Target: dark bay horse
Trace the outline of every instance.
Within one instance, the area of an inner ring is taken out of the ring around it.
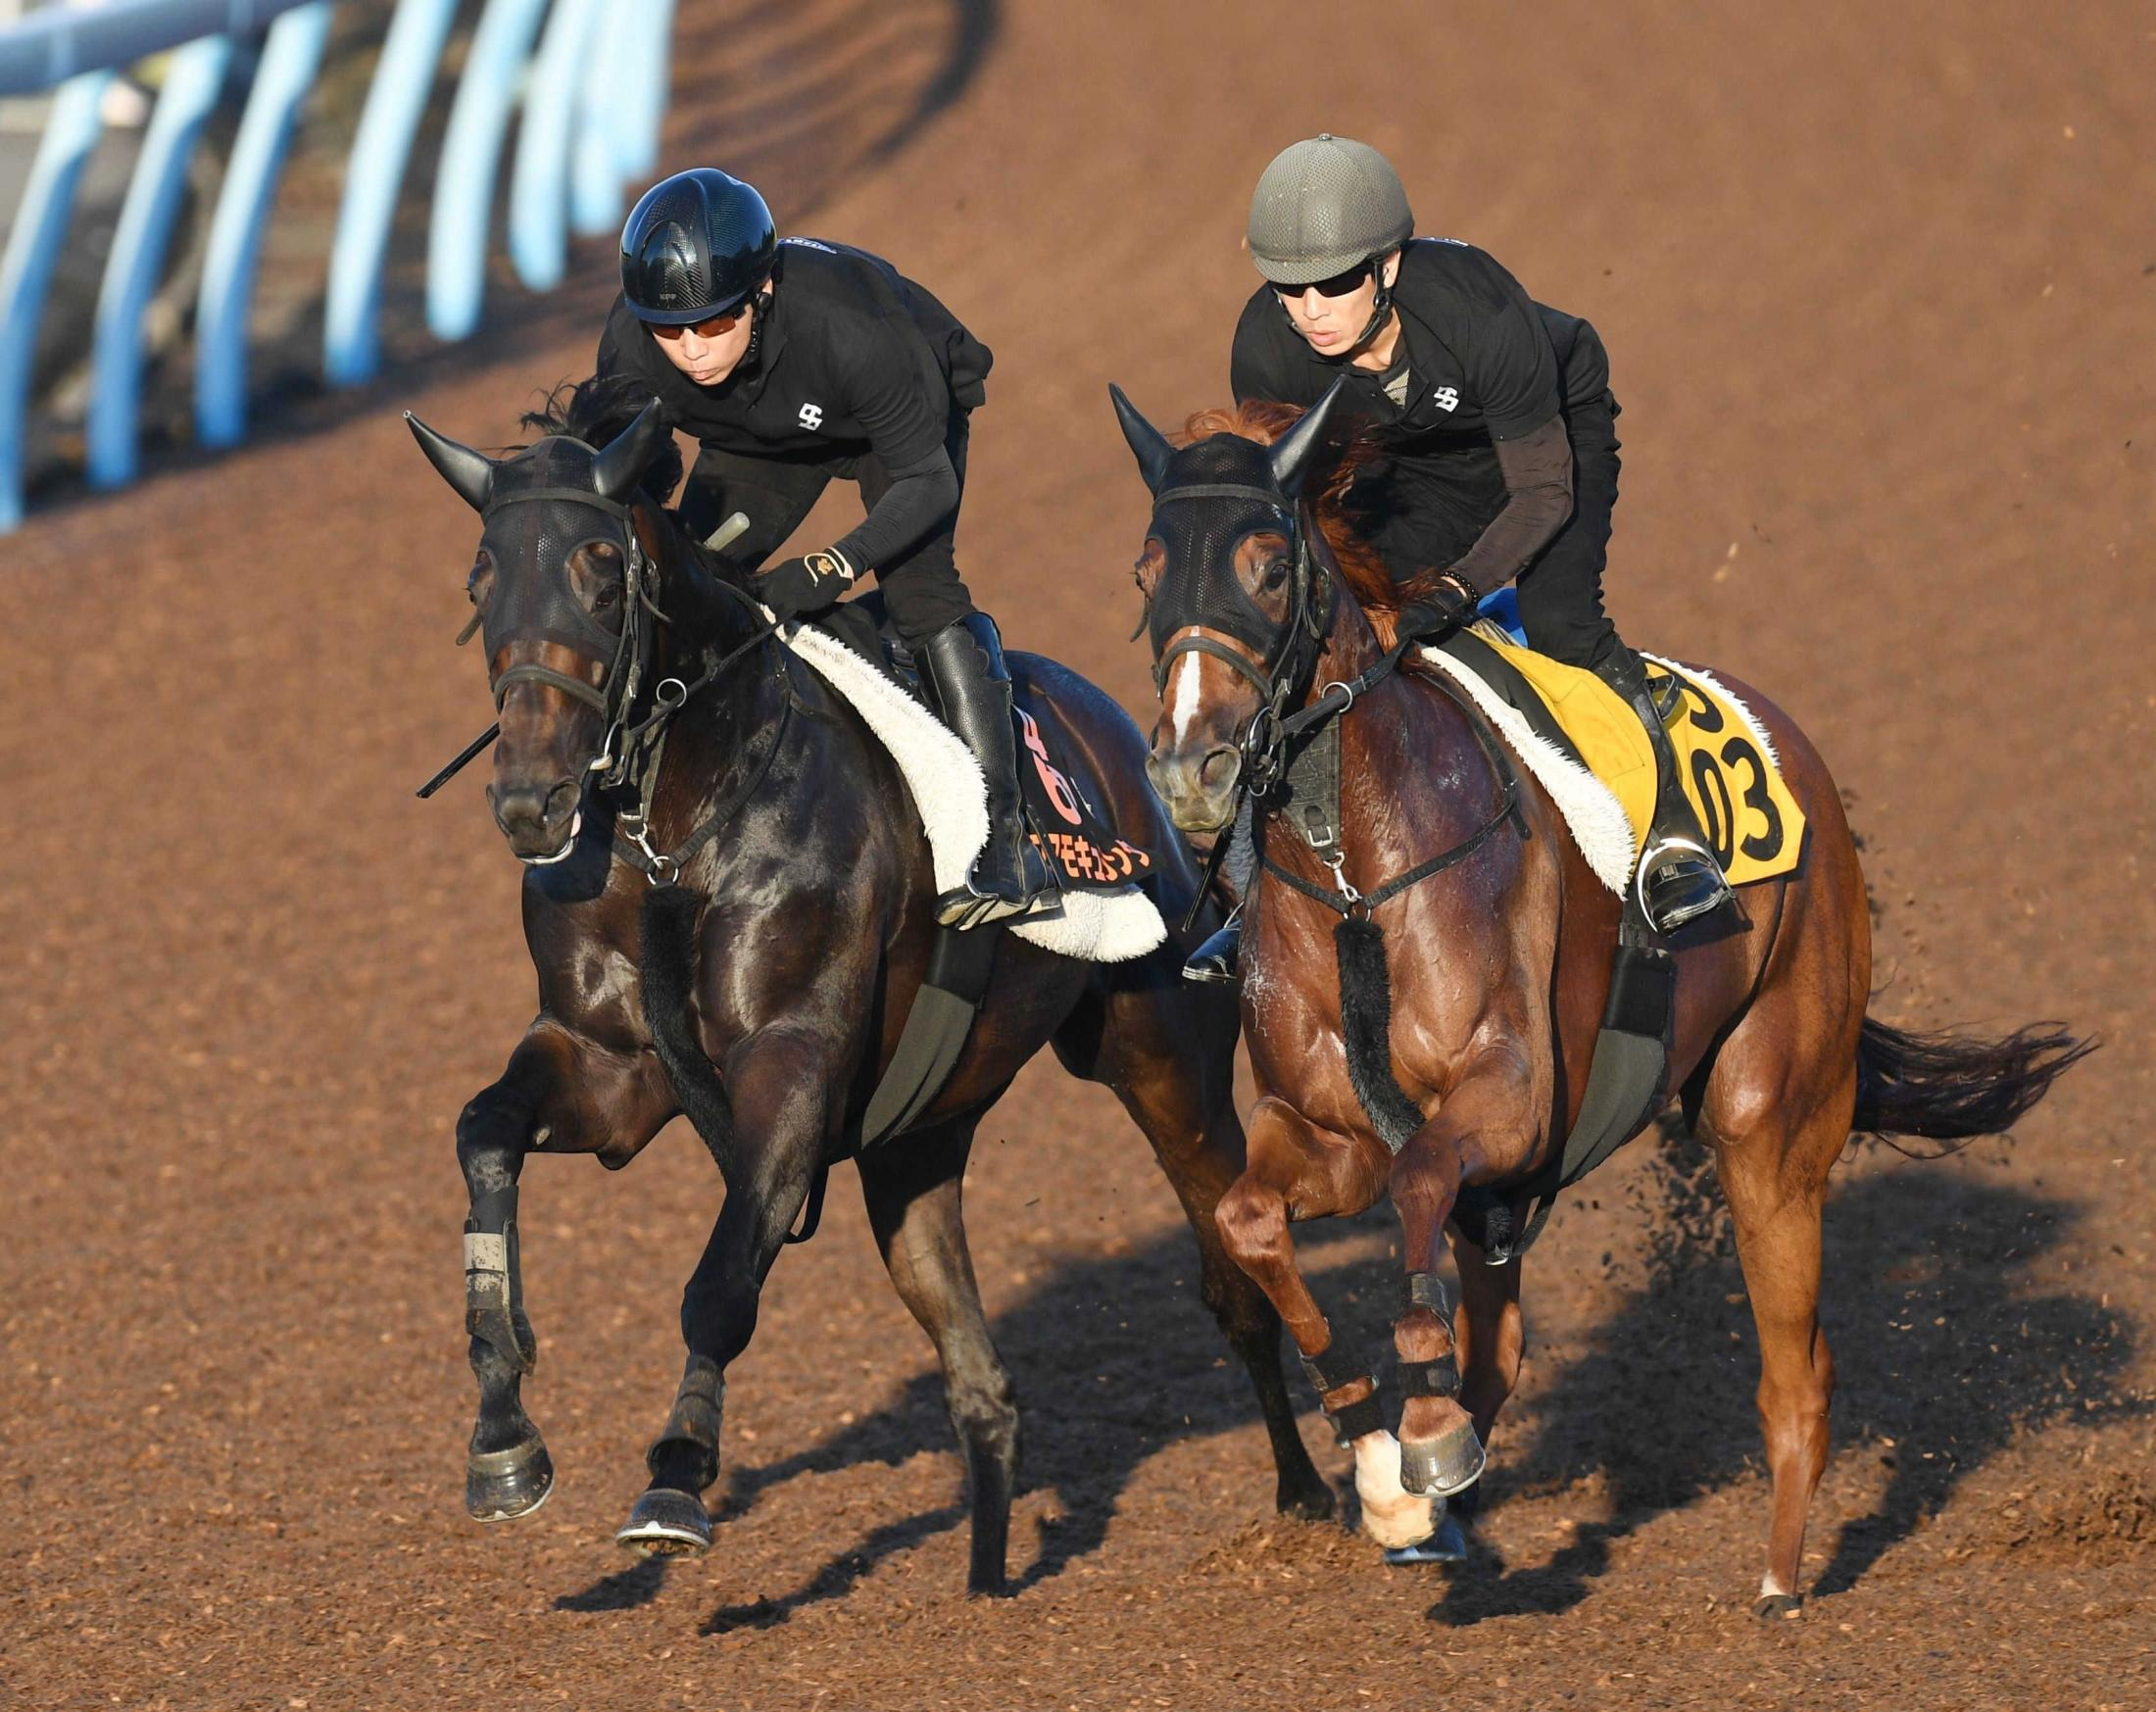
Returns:
[[[1262,795],[1255,800],[1266,866],[1246,905],[1243,1019],[1260,1097],[1249,1120],[1249,1167],[1218,1209],[1229,1250],[1277,1304],[1338,1431],[1352,1443],[1371,1530],[1389,1545],[1430,1533],[1442,1516],[1428,1501],[1471,1487],[1523,1355],[1519,1251],[1469,1214],[1490,1192],[1544,1181],[1580,1110],[1620,928],[1620,899],[1594,877],[1549,799],[1443,681],[1395,664],[1364,605],[1391,624],[1392,582],[1343,517],[1346,472],[1371,450],[1351,443],[1318,504],[1298,502],[1334,393],[1304,416],[1276,405],[1194,416],[1180,449],[1113,395],[1155,507],[1136,574],[1145,596],[1163,708],[1149,770],[1180,827],[1200,834],[1227,827],[1249,765],[1269,763],[1284,719],[1338,724],[1338,866],[1323,865]],[[1818,1321],[1823,1199],[1829,1172],[1853,1130],[1959,1139],[2008,1128],[2088,1046],[2046,1024],[1995,1041],[1908,1035],[1867,1017],[1872,960],[1864,881],[1834,780],[1795,723],[1749,689],[1731,684],[1765,722],[1811,840],[1795,872],[1740,890],[1740,920],[1681,930],[1674,943],[1674,1006],[1659,1102],[1676,1096],[1712,1149],[1731,1212],[1762,1351],[1758,1400],[1774,1492],[1760,1613],[1794,1610],[1806,1512],[1826,1460],[1834,1365]],[[1404,1398],[1396,1446],[1385,1430],[1368,1359],[1341,1348],[1297,1265],[1291,1222],[1363,1210],[1389,1192],[1400,1221],[1409,1291],[1394,1331]],[[1461,1298],[1458,1330],[1438,1268],[1448,1223]],[[1375,942],[1375,988],[1357,968]]]
[[[813,1224],[825,1171],[857,1149],[863,1110],[925,977],[937,892],[918,813],[890,756],[853,709],[793,657],[659,503],[680,473],[672,443],[644,400],[593,381],[544,418],[535,444],[498,462],[412,423],[433,465],[485,520],[470,585],[501,718],[489,796],[500,829],[527,867],[521,903],[541,1005],[499,1079],[470,1100],[456,1128],[466,1190],[466,1322],[480,1401],[467,1463],[466,1507],[481,1521],[528,1515],[552,1490],[553,1466],[519,1393],[537,1353],[518,1280],[518,1176],[530,1153],[589,1153],[617,1169],[684,1110],[717,1161],[727,1194],[681,1302],[687,1367],[621,1542],[639,1551],[703,1550],[711,1537],[701,1493],[717,1479],[723,1372],[752,1339],[762,1283],[799,1218]],[[1216,1208],[1245,1162],[1231,1086],[1237,1011],[1178,980],[1174,940],[1141,960],[1109,966],[1074,961],[1005,936],[978,1023],[947,1084],[913,1129],[858,1156],[871,1229],[897,1291],[935,1345],[967,1475],[972,1524],[969,1589],[1001,1590],[1019,1444],[1010,1380],[991,1341],[961,1227],[960,1181],[976,1126],[1027,1060],[1050,1044],[1072,1073],[1110,1086],[1152,1146],[1200,1241],[1203,1296],[1250,1374],[1272,1441],[1281,1507],[1315,1515],[1333,1502],[1300,1442],[1282,1377],[1276,1312],[1222,1248]],[[1026,704],[1126,836],[1152,851],[1162,910],[1181,912],[1200,886],[1188,854],[1144,777],[1145,741],[1112,701],[1050,660],[1011,656]]]

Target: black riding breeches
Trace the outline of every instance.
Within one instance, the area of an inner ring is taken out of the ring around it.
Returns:
[[[1596,399],[1567,408],[1566,420],[1574,455],[1574,505],[1572,514],[1547,546],[1515,579],[1522,625],[1531,648],[1575,666],[1597,668],[1621,644],[1602,605],[1602,581],[1618,490],[1619,443],[1612,424],[1619,408],[1607,390]]]
[[[725,551],[729,561],[748,569],[760,568],[796,530],[833,478],[857,481],[865,510],[872,510],[892,484],[884,464],[873,453],[816,461],[754,458],[707,446],[701,451],[683,489],[678,509],[683,527],[701,541],[734,511],[747,514],[750,528]],[[873,567],[894,627],[909,648],[975,611],[955,562],[955,533],[959,509],[957,504],[930,532],[890,563]],[[966,413],[953,413],[944,442],[962,493],[968,433]]]

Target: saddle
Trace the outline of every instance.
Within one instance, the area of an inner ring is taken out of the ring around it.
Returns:
[[[1028,708],[1039,694],[1020,659],[1007,656],[1013,682],[1013,720],[1020,762],[1018,775],[1031,836],[1061,889],[1114,893],[1149,880],[1154,868],[1152,854],[1118,835],[1074,769],[1059,765],[1052,748],[1054,726]],[[937,716],[909,652],[892,627],[880,591],[870,590],[843,602],[813,620],[813,626],[870,664],[933,717]]]

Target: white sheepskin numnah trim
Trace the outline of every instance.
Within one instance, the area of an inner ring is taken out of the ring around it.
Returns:
[[[930,846],[935,883],[941,892],[960,887],[988,837],[985,785],[979,765],[956,735],[867,661],[826,633],[802,625],[783,638],[855,709],[893,756],[919,810]],[[1058,910],[1011,923],[1013,934],[1044,949],[1081,961],[1117,962],[1145,955],[1164,942],[1167,928],[1152,901],[1135,885],[1112,893],[1065,891]]]
[[[1779,770],[1780,761],[1771,737],[1752,710],[1721,682],[1703,669],[1649,654],[1641,657],[1698,683],[1736,714],[1745,726],[1770,765]]]
[[[1613,792],[1585,767],[1542,736],[1476,672],[1440,649],[1420,649],[1421,659],[1446,674],[1464,690],[1555,803],[1591,869],[1606,887],[1621,897],[1629,884],[1638,853],[1629,819]]]

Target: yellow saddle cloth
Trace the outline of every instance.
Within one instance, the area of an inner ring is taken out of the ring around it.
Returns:
[[[1800,859],[1806,819],[1781,775],[1769,737],[1752,712],[1711,677],[1647,657],[1650,681],[1674,675],[1683,687],[1684,712],[1670,727],[1684,785],[1708,842],[1733,886],[1758,882],[1792,871]],[[1657,783],[1651,746],[1636,712],[1595,674],[1496,638],[1486,625],[1475,630],[1536,691],[1590,771],[1613,793],[1632,828],[1637,853],[1651,822]]]

